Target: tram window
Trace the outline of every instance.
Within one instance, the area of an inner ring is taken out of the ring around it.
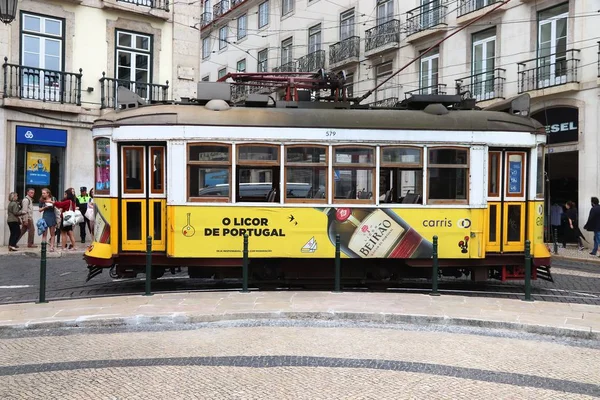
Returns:
[[[219,144],[190,144],[188,147],[188,198],[193,201],[208,201],[227,202],[230,198],[230,192],[229,187],[231,180],[231,149],[229,145]]]
[[[375,166],[374,149],[370,147],[334,147],[334,174],[333,178],[334,190],[334,201],[339,203],[344,202],[353,202],[374,203],[374,178]]]
[[[279,162],[280,146],[263,144],[242,144],[237,147],[237,169],[236,174],[237,180],[236,201],[243,202],[279,202],[280,172]]]
[[[152,172],[151,179],[151,193],[156,194],[160,194],[164,193],[164,180],[165,172],[164,168],[165,162],[165,155],[163,147],[150,147],[150,160],[151,164],[150,167]]]
[[[380,192],[380,203],[391,203],[422,204],[423,200],[423,182],[422,159],[422,150],[418,148],[396,147],[381,147]]]
[[[291,146],[286,148],[285,191],[285,200],[292,202],[310,202],[323,203],[327,201],[327,148],[316,146]]]
[[[110,140],[106,138],[100,138],[95,141],[95,194],[109,194],[110,184]]]
[[[123,147],[123,161],[124,169],[123,167],[124,181],[124,193],[144,193],[144,147]]]
[[[536,188],[536,197],[539,199],[543,198],[544,196],[545,177],[544,164],[545,158],[544,151],[544,147],[540,145],[537,149],[537,165]]]
[[[489,152],[489,170],[488,193],[488,197],[500,197],[500,183],[501,161],[501,152]]]
[[[436,203],[452,202],[453,203],[467,203],[468,199],[468,180],[469,176],[468,155],[468,149],[448,148],[429,149],[428,170],[428,198],[431,202]]]

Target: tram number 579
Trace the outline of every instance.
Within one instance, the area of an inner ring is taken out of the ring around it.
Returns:
[[[325,132],[325,136],[328,137],[332,137],[336,136],[336,131],[332,130],[328,130]]]

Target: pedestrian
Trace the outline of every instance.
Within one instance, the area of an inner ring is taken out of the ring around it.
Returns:
[[[555,243],[559,241],[558,237],[561,236],[561,227],[563,211],[563,207],[555,202],[550,209],[551,232],[551,236]]]
[[[75,211],[77,207],[73,188],[70,188],[66,190],[65,189],[63,201],[59,201],[54,203],[54,207],[61,209],[61,225],[60,225],[62,245],[63,250],[78,250],[75,246],[75,241],[73,231],[73,225],[64,225],[64,212],[69,211]],[[67,236],[72,244],[68,245],[67,243]]]
[[[42,214],[42,217],[47,225],[47,229],[43,232],[42,237],[43,242],[46,242],[47,238],[48,232],[50,233],[50,252],[55,252],[55,239],[56,219],[55,208],[52,201],[53,197],[49,189],[47,188],[43,188],[39,203],[39,210]]]
[[[19,206],[18,201],[18,194],[15,192],[10,192],[8,199],[9,203],[7,209],[7,223],[9,227],[10,232],[9,243],[9,251],[17,251],[18,247],[17,244],[20,234],[20,225],[22,213]]]
[[[21,220],[22,222],[20,232],[19,240],[23,237],[26,232],[28,233],[28,248],[34,248],[38,246],[34,245],[35,231],[35,227],[33,221],[33,197],[35,194],[35,189],[31,188],[28,188],[26,194],[21,203],[21,210],[23,214]]]
[[[588,231],[592,231],[594,235],[594,245],[592,251],[589,253],[592,255],[596,255],[600,244],[600,212],[599,199],[596,197],[591,197],[591,203],[592,207],[589,214],[588,219],[585,225],[584,224],[584,229]]]
[[[79,209],[84,218],[83,222],[79,223],[81,243],[85,243],[86,233],[86,228],[90,230],[90,234],[93,234],[91,228],[90,220],[85,216],[90,198],[87,193],[87,188],[84,186],[80,188],[80,195],[76,197]]]
[[[92,215],[96,215],[94,213],[94,206],[95,208],[94,199],[94,188],[91,188],[89,193],[90,197],[89,201],[88,202],[88,210],[91,209],[92,211]],[[93,216],[92,218],[88,218],[90,222],[90,231],[92,235],[92,242],[94,239],[94,230],[95,220]]]
[[[61,225],[62,215],[62,211],[58,208],[54,207],[55,217],[56,221],[55,228],[55,237],[56,247],[59,247],[61,242],[60,240],[61,236],[60,223]],[[51,202],[54,203],[58,201],[55,196],[51,196]]]
[[[583,244],[581,238],[582,234],[577,224],[578,216],[576,206],[573,201],[568,201],[565,205],[566,211],[566,220],[565,233],[563,237],[563,248],[566,248],[566,241],[576,241],[578,245],[578,250],[582,251],[584,249]]]

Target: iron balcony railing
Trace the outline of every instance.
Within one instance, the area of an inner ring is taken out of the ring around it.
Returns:
[[[353,36],[348,38],[334,44],[329,47],[330,54],[329,59],[330,57],[329,64],[336,64],[351,58],[359,58],[360,42],[360,38],[357,36]]]
[[[110,108],[117,108],[118,102],[117,94],[118,90],[118,87],[123,87],[135,93],[142,98],[149,102],[158,102],[168,100],[168,95],[169,83],[167,80],[166,85],[139,82],[105,77],[105,71],[100,79],[101,91],[101,109]]]
[[[518,64],[518,93],[546,88],[565,84],[578,82],[579,55],[580,50],[576,49],[572,49],[524,61]]]
[[[479,73],[466,77],[455,80],[460,89],[460,93],[469,92],[471,98],[474,98],[478,101],[483,101],[500,98],[504,98],[505,73],[505,69],[501,68],[496,68],[496,69]]]
[[[366,52],[382,47],[390,43],[400,43],[400,20],[393,19],[382,24],[378,25],[373,28],[369,29],[365,32],[366,36],[365,47]]]
[[[169,11],[169,0],[118,0],[116,1],[126,3],[133,4],[139,6],[146,6],[154,9],[158,9],[162,10]]]
[[[79,73],[74,73],[31,67],[8,63],[8,58],[5,56],[3,67],[3,98],[15,98],[37,100],[67,104],[81,105],[81,87],[82,69],[79,69]]]
[[[280,66],[273,68],[273,72],[297,72],[296,62],[295,61],[291,61]]]
[[[393,107],[397,104],[399,99],[396,97],[390,97],[392,98],[388,98],[373,102],[368,104],[371,108],[382,107]]]
[[[222,0],[214,5],[213,8],[213,13],[214,19],[217,19],[228,11],[229,11],[229,0]]]
[[[435,85],[424,87],[414,90],[406,92],[405,93],[405,97],[408,97],[414,95],[445,95],[446,93],[446,86],[448,85],[442,84],[439,84]]]
[[[446,24],[446,19],[447,5],[442,5],[439,0],[424,4],[412,10],[407,12],[407,20],[406,24],[407,28],[407,36],[432,28],[440,24]]]
[[[489,5],[496,3],[501,0],[460,0],[458,8],[458,17],[465,15],[483,8]]]
[[[325,68],[325,61],[326,55],[324,50],[318,50],[302,57],[297,60],[297,64],[298,72],[314,72],[320,69]]]
[[[203,27],[211,23],[213,18],[212,17],[212,13],[208,12],[205,12],[201,14],[201,26]]]

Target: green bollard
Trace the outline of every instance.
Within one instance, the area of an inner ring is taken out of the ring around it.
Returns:
[[[525,243],[525,301],[533,301],[531,298],[531,261],[530,244],[530,240],[526,240]]]
[[[243,276],[242,289],[242,293],[246,293],[249,292],[248,287],[248,235],[244,233],[243,246],[243,271],[242,269]]]
[[[558,242],[557,236],[558,238],[557,230],[555,227],[553,232],[554,236],[554,241],[553,239],[554,247],[554,254],[558,254]]]
[[[148,235],[147,239],[146,270],[145,292],[145,296],[152,296],[151,290],[152,268],[152,237]]]
[[[46,251],[47,243],[42,241],[41,248],[40,274],[39,298],[37,303],[47,303],[46,298]]]
[[[334,292],[339,293],[341,292],[341,269],[340,246],[340,235],[336,233],[335,254],[335,287]]]
[[[433,236],[433,253],[432,257],[433,257],[432,280],[432,290],[430,294],[432,296],[439,296],[438,287],[438,272],[439,268],[438,259],[438,235]]]

